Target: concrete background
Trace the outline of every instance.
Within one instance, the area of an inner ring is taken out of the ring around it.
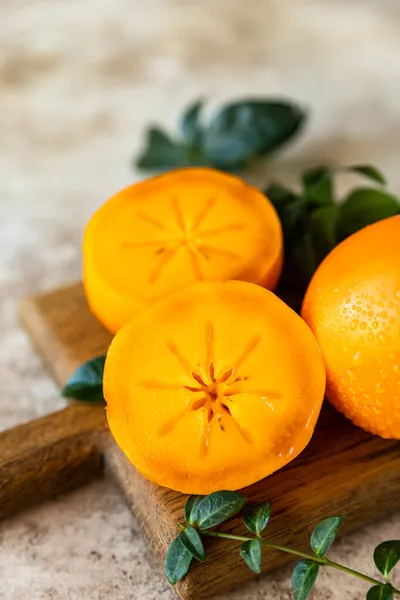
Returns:
[[[83,228],[91,213],[110,195],[137,177],[129,163],[140,145],[143,128],[153,119],[172,127],[182,105],[202,94],[215,103],[231,97],[257,95],[287,95],[310,107],[310,120],[304,136],[268,168],[267,175],[292,180],[302,167],[326,161],[338,164],[371,161],[385,169],[394,192],[400,193],[400,6],[397,0],[321,0],[317,2],[274,0],[203,0],[199,2],[168,0],[0,0],[0,426],[1,430],[64,406],[59,394],[18,325],[15,310],[18,298],[80,277],[80,242]],[[174,599],[174,595],[150,553],[143,535],[113,485],[105,479],[0,524],[0,598],[5,600]],[[338,542],[331,556],[373,575],[371,549],[380,541],[400,536],[400,513]],[[225,595],[218,600],[287,600],[291,598],[288,568]],[[366,586],[345,575],[322,572],[313,599],[318,600],[357,600],[365,597]]]

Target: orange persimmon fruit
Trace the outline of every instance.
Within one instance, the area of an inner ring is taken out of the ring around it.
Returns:
[[[325,361],[327,374],[327,397],[337,409],[343,413],[357,425],[368,431],[383,437],[400,439],[400,216],[395,216],[376,223],[361,230],[348,238],[333,250],[318,268],[310,284],[303,303],[302,315],[315,334]]]
[[[202,282],[173,292],[149,306],[118,332],[110,347],[105,364],[104,389],[109,427],[116,442],[139,472],[157,484],[190,494],[206,494],[223,489],[236,490],[266,477],[296,457],[308,443],[313,432],[324,396],[325,376],[323,360],[314,337],[306,323],[273,293],[257,285],[236,281],[223,282]]]
[[[111,198],[93,215],[86,228],[83,246],[83,273],[85,293],[92,312],[110,331],[114,333],[141,309],[170,291],[189,285],[199,280],[223,280],[234,279],[252,282],[274,290],[281,272],[283,253],[282,233],[280,222],[273,206],[259,190],[236,177],[215,170],[203,168],[188,168],[175,171],[131,185]]]

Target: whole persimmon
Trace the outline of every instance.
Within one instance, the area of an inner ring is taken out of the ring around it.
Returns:
[[[207,168],[188,168],[170,172],[132,185],[121,191],[103,204],[90,220],[85,231],[83,247],[83,277],[86,296],[92,312],[113,334],[140,310],[166,293],[202,280],[223,280],[234,279],[252,282],[274,290],[282,269],[283,247],[281,225],[272,203],[258,190],[237,177]]]
[[[266,477],[296,457],[309,442],[319,414],[325,390],[325,372],[322,358],[313,334],[303,320],[271,292],[253,283],[234,282],[203,282],[172,292],[143,311],[117,333],[110,347],[105,364],[104,387],[109,427],[116,442],[132,463],[144,476],[160,485],[189,494],[207,494],[220,489],[236,490]]]
[[[376,223],[361,230],[345,240],[331,252],[318,268],[310,284],[303,303],[302,315],[314,333],[324,358],[327,372],[327,397],[335,407],[363,429],[383,437],[400,439],[400,216],[395,216]]]

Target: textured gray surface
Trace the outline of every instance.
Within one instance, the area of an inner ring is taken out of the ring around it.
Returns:
[[[58,408],[64,403],[17,324],[15,308],[18,297],[76,279],[80,272],[80,239],[85,222],[98,204],[133,179],[128,160],[139,146],[142,127],[153,117],[171,126],[183,103],[202,94],[216,101],[248,94],[288,94],[310,107],[312,116],[306,133],[298,143],[269,167],[269,175],[290,177],[302,166],[325,160],[341,163],[373,161],[385,168],[395,191],[400,192],[399,152],[400,148],[400,9],[397,0],[293,2],[282,0],[205,0],[195,3],[172,0],[68,0],[0,0],[0,428],[6,428]],[[171,599],[175,597],[153,559],[140,530],[111,483],[104,480],[0,524],[0,598],[7,600]],[[373,574],[369,550],[381,540],[400,535],[400,514],[338,542],[333,557]],[[287,568],[218,598],[288,600],[291,596]],[[322,573],[314,596],[316,600],[359,600],[366,586],[344,575]]]

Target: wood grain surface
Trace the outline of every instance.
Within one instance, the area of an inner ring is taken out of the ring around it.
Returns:
[[[243,491],[254,501],[267,500],[273,502],[273,516],[268,527],[268,537],[284,544],[306,549],[311,531],[318,521],[329,515],[342,514],[346,517],[342,532],[351,531],[400,507],[400,442],[372,436],[355,427],[326,404],[311,443],[301,455],[284,469]],[[184,495],[157,486],[146,480],[129,464],[105,429],[104,410],[100,407],[75,404],[63,411],[0,435],[0,476],[7,484],[0,492],[0,516],[9,513],[12,506],[18,507],[38,499],[42,493],[46,497],[64,490],[67,482],[81,483],[99,470],[103,454],[107,471],[118,481],[128,503],[143,526],[158,557],[162,562],[168,545],[176,533],[176,523],[183,518]],[[80,283],[47,294],[26,300],[21,307],[21,319],[58,382],[62,384],[79,363],[106,350],[111,337],[89,313]],[[253,576],[240,557],[235,542],[211,540],[207,548],[211,560],[201,564],[196,562],[189,575],[175,588],[180,597],[186,600],[207,596],[243,582]],[[288,556],[265,550],[262,565],[263,571],[268,571],[290,560]],[[223,526],[223,531],[241,534],[245,531],[240,519],[234,518]]]
[[[103,436],[109,437],[103,406],[73,403],[63,410],[4,432],[0,433],[0,518],[10,515],[25,507],[52,497],[89,481],[103,472]],[[24,300],[20,306],[20,319],[57,381],[61,386],[80,363],[106,350],[111,337],[92,316],[87,308],[81,284],[76,285]]]
[[[104,414],[104,408],[97,406],[75,405],[58,412],[4,432],[0,434],[0,519],[16,512],[21,509],[90,481],[94,477],[99,476],[103,469],[103,459],[101,449],[101,439],[104,434],[108,435]]]

